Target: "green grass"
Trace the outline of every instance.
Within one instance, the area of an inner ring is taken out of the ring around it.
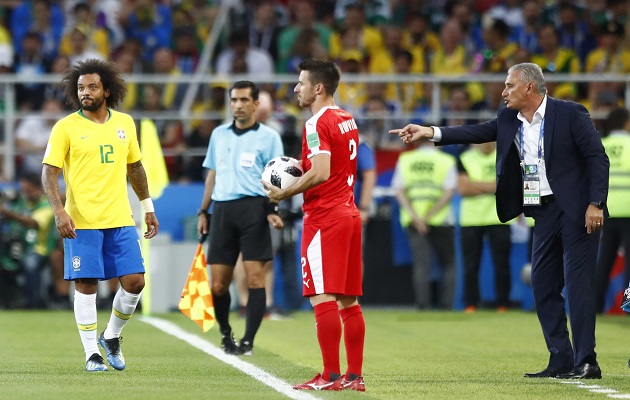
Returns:
[[[607,399],[606,394],[596,393],[551,379],[528,380],[522,374],[545,368],[548,356],[535,314],[515,311],[503,314],[480,312],[474,314],[365,309],[367,330],[364,371],[367,390],[365,394],[350,392],[314,392],[315,396],[325,399],[548,399]],[[92,374],[84,372],[84,357],[72,312],[5,312],[0,312],[0,399],[68,399],[89,398],[124,399],[275,399],[284,397],[267,386],[178,339],[134,318],[125,329],[123,347],[128,366],[126,370]],[[254,356],[243,359],[289,383],[306,381],[322,368],[312,312],[302,312],[285,321],[264,321],[256,340]],[[630,395],[630,370],[626,365],[630,352],[628,342],[630,319],[623,317],[599,317],[597,326],[598,358],[605,377],[601,381],[585,381]],[[180,313],[155,316],[168,320],[216,345],[220,342],[216,328],[204,335],[196,325]],[[244,332],[244,321],[233,315],[232,322],[237,337]],[[106,323],[109,315],[102,312],[99,316],[99,333]],[[342,346],[342,373],[345,366]]]

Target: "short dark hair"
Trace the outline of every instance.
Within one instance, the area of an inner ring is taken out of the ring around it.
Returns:
[[[236,81],[230,89],[230,91],[229,92],[231,96],[232,89],[239,89],[250,88],[250,92],[251,96],[254,101],[257,101],[259,97],[260,90],[255,83],[246,80],[242,80],[240,81]]]
[[[611,111],[608,115],[606,119],[606,127],[609,132],[615,130],[621,130],[625,129],[625,125],[630,117],[630,112],[625,108],[621,107]]]
[[[297,66],[300,71],[309,71],[309,78],[312,84],[317,84],[321,83],[324,87],[328,96],[333,96],[339,84],[341,73],[339,68],[332,60],[326,59],[314,59],[310,58],[303,61]]]
[[[113,62],[105,61],[97,59],[89,59],[75,63],[64,76],[62,82],[67,103],[78,109],[82,107],[78,97],[78,80],[80,76],[91,74],[96,74],[100,77],[104,90],[109,90],[109,97],[105,98],[107,107],[114,108],[123,100],[127,92],[125,83],[116,66]]]

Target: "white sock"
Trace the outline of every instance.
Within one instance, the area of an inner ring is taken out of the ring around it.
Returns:
[[[97,343],[97,319],[96,294],[83,294],[75,290],[74,303],[74,312],[77,325],[86,356],[86,362],[92,354],[96,353],[100,354]]]
[[[112,313],[108,325],[104,332],[105,339],[110,339],[120,337],[120,334],[123,328],[133,314],[139,301],[141,294],[134,294],[126,292],[121,286],[115,295],[112,307]]]

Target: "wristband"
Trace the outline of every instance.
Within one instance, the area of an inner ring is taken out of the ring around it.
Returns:
[[[147,198],[145,199],[140,201],[142,207],[145,213],[149,213],[149,212],[153,213],[154,211],[154,206],[151,198]]]
[[[277,203],[269,202],[268,201],[266,208],[267,206],[267,215],[271,214],[275,214],[278,215],[279,210],[279,206]]]

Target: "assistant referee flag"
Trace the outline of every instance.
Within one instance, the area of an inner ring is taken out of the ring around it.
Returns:
[[[211,329],[215,323],[215,313],[214,306],[207,270],[205,256],[203,250],[202,243],[199,243],[192,265],[182,292],[178,308],[183,313],[200,326],[204,333]]]

